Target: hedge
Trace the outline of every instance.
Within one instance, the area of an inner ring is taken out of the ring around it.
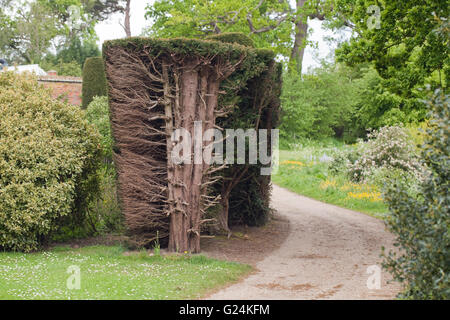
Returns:
[[[228,200],[233,201],[230,197],[230,186],[215,185],[207,164],[200,171],[198,163],[191,166],[175,165],[167,160],[174,143],[169,139],[176,128],[184,128],[192,132],[194,121],[201,121],[207,130],[217,124],[224,128],[272,129],[277,125],[280,104],[279,97],[281,85],[280,66],[274,61],[275,53],[269,50],[252,48],[249,38],[240,34],[226,34],[203,40],[179,38],[169,39],[158,39],[137,37],[108,41],[102,46],[108,82],[113,134],[116,145],[114,158],[118,170],[119,192],[129,234],[138,245],[151,246],[152,241],[161,240],[161,245],[169,244],[169,250],[198,252],[202,216],[213,204],[218,205],[223,229],[228,230]],[[262,225],[267,218],[270,189],[270,177],[260,177],[259,166],[251,166],[238,175],[251,187],[239,185],[248,191],[236,196],[243,205],[240,214],[249,215],[240,219],[242,223]],[[238,165],[219,173],[228,182],[229,174],[233,175],[242,168]],[[226,201],[217,200],[222,192]],[[230,181],[240,183],[242,179],[238,178]],[[186,179],[188,175],[193,179]]]
[[[92,57],[86,59],[83,69],[83,73],[82,100],[82,106],[85,110],[92,101],[95,96],[107,96],[107,84],[105,74],[104,65],[102,57]]]

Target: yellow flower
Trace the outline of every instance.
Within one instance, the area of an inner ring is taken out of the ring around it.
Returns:
[[[381,193],[379,192],[373,191],[371,192],[348,192],[347,197],[347,198],[360,199],[367,199],[373,202],[383,201],[382,200]]]
[[[335,187],[336,185],[336,181],[331,181],[327,179],[326,181],[322,181],[320,185],[320,188],[323,190],[327,189],[329,187]]]
[[[289,164],[302,166],[305,165],[301,162],[299,161],[288,160],[284,160],[286,161],[282,161],[281,164]]]

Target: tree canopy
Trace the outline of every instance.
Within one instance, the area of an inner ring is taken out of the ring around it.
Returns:
[[[63,58],[64,62],[76,61],[81,65],[84,61],[86,55],[99,55],[98,50],[92,50],[91,42],[97,40],[94,28],[97,22],[105,20],[111,13],[124,10],[120,0],[25,0],[18,4],[8,0],[2,0],[0,8],[0,55],[11,63],[39,63],[47,56],[52,49],[56,49],[57,53],[64,51]],[[68,61],[68,55],[72,60]]]
[[[445,88],[448,84],[450,66],[448,22],[449,12],[448,2],[444,0],[437,0],[415,1],[411,0],[397,1],[384,1],[360,0],[355,2],[350,18],[354,25],[354,36],[349,43],[345,43],[336,52],[338,60],[354,66],[368,61],[375,67],[382,80],[381,85],[391,94],[395,95],[399,101],[398,106],[401,111],[408,114],[412,112],[420,111],[419,119],[425,116],[426,111],[419,99],[423,98],[423,93],[419,90],[427,84],[435,88],[440,87]]]

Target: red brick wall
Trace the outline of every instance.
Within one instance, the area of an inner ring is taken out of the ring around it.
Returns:
[[[45,77],[40,77],[38,81],[46,87],[51,89],[53,97],[61,99],[73,105],[81,106],[82,84],[81,78],[72,77],[52,76],[47,76]]]

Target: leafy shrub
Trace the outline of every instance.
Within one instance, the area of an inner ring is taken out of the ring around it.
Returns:
[[[83,75],[82,98],[82,104],[83,108],[87,108],[87,107],[92,101],[95,96],[107,96],[107,85],[103,61],[102,57],[92,57],[87,59],[86,60],[83,69]]]
[[[406,126],[406,127],[408,133],[411,137],[416,147],[419,148],[424,144],[427,137],[428,121],[424,121],[416,124],[410,124]]]
[[[348,163],[348,173],[350,178],[355,181],[364,181],[372,175],[372,171],[379,168],[384,168],[389,170],[394,169],[400,169],[407,173],[411,174],[419,180],[423,179],[424,169],[421,165],[415,147],[411,138],[403,127],[396,126],[390,127],[383,127],[368,134],[369,141],[360,143],[361,156],[356,161]]]
[[[331,174],[336,175],[347,172],[350,165],[357,161],[362,155],[364,147],[364,144],[359,143],[359,144],[348,146],[344,146],[333,153],[333,159],[328,166],[328,170]]]
[[[100,190],[99,197],[89,205],[89,214],[90,222],[93,227],[93,232],[101,234],[115,232],[120,232],[124,231],[124,218],[119,204],[119,200],[117,194],[117,185],[116,172],[113,166],[104,165],[99,171],[100,181]]]
[[[113,140],[111,132],[110,118],[109,109],[108,98],[105,96],[95,96],[92,101],[89,105],[86,110],[86,116],[89,122],[95,126],[99,130],[101,137],[101,142],[103,154],[104,157],[107,162],[111,162],[112,158],[112,152]]]
[[[83,112],[77,107],[68,105],[53,99],[48,91],[39,85],[34,77],[5,72],[0,74],[0,228],[0,247],[4,249],[30,251],[36,249],[52,230],[58,229],[64,224],[82,221],[85,217],[85,209],[98,192],[98,182],[97,171],[100,153],[99,138],[97,131],[85,120]]]
[[[89,213],[94,231],[102,233],[109,232],[123,231],[123,216],[121,212],[117,195],[116,175],[116,171],[112,161],[112,153],[113,141],[110,122],[108,98],[104,96],[98,97],[96,96],[89,105],[86,111],[86,115],[89,122],[97,128],[101,136],[101,143],[103,154],[103,165],[99,171],[100,183],[100,195],[89,207]]]
[[[450,299],[450,196],[448,191],[450,178],[450,153],[449,132],[450,128],[449,111],[449,96],[438,92],[428,103],[432,108],[432,119],[429,124],[428,137],[423,147],[423,158],[431,173],[425,180],[421,187],[419,196],[411,196],[403,185],[394,181],[391,187],[387,188],[384,197],[389,206],[390,212],[387,222],[388,228],[397,236],[395,245],[400,248],[400,252],[390,252],[386,254],[383,266],[393,275],[394,279],[404,284],[406,289],[400,297],[415,299]]]

